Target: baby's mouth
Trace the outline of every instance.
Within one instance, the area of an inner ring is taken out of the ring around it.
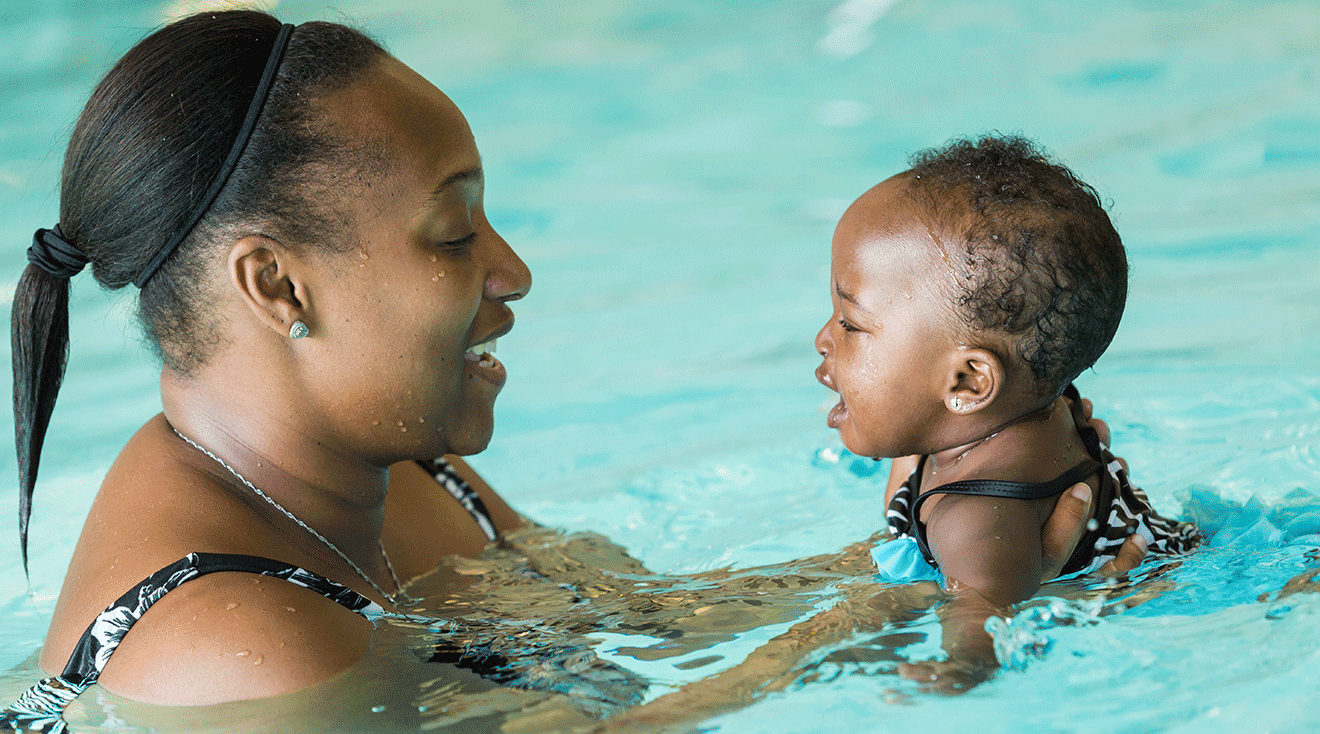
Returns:
[[[848,418],[848,409],[844,400],[841,395],[839,400],[830,408],[827,417],[827,425],[831,428],[837,429]]]

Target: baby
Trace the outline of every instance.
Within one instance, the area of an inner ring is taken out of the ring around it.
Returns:
[[[1021,137],[988,136],[916,154],[912,168],[877,185],[854,202],[839,222],[833,240],[831,278],[833,315],[815,339],[823,360],[816,377],[841,397],[827,418],[850,451],[863,456],[896,458],[886,497],[888,529],[898,540],[878,545],[872,553],[882,578],[895,581],[938,579],[954,597],[943,609],[944,646],[954,664],[994,669],[994,653],[984,623],[989,614],[1034,595],[1041,580],[1041,529],[1063,490],[1084,480],[1096,496],[1094,520],[1062,573],[1094,570],[1111,558],[1128,535],[1139,534],[1153,554],[1183,554],[1194,548],[1200,536],[1193,525],[1159,517],[1084,419],[1073,380],[1103,353],[1118,328],[1128,286],[1124,249],[1094,190]]]
[[[885,499],[891,541],[849,547],[835,559],[839,575],[870,574],[870,564],[852,563],[853,548],[869,549],[882,581],[937,580],[948,594],[939,609],[947,660],[900,665],[900,673],[946,693],[964,690],[986,678],[997,666],[986,618],[1034,595],[1045,572],[1046,522],[1063,492],[1085,482],[1094,498],[1090,528],[1063,567],[1063,573],[1131,569],[1133,550],[1168,555],[1190,552],[1200,538],[1194,525],[1160,518],[1101,441],[1070,382],[1101,355],[1117,330],[1128,287],[1124,249],[1094,190],[1021,137],[988,136],[916,154],[913,167],[865,192],[844,214],[834,233],[830,286],[834,312],[815,340],[823,360],[816,377],[841,397],[827,420],[854,454],[895,458]],[[844,639],[861,629],[884,629],[919,616],[938,597],[928,585],[841,585],[839,602],[770,640],[735,666],[611,719],[603,731],[688,729],[689,723],[734,708],[798,680],[798,665],[811,651]],[[1143,540],[1107,569],[1130,535]]]

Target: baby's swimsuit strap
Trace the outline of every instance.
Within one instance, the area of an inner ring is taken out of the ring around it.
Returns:
[[[442,457],[428,461],[418,460],[418,464],[443,487],[467,510],[489,541],[494,542],[499,536],[489,512],[480,496],[457,472],[449,462]]]
[[[1080,394],[1071,382],[1061,394],[1070,401],[1076,428],[1089,457],[1051,481],[1039,483],[1029,483],[994,480],[969,480],[954,482],[933,488],[923,493],[920,489],[920,479],[927,456],[921,457],[916,470],[908,479],[914,499],[909,511],[913,533],[923,556],[932,566],[938,568],[927,541],[926,523],[920,519],[920,509],[923,503],[932,496],[939,494],[998,497],[1007,499],[1030,500],[1041,499],[1058,495],[1071,486],[1088,478],[1104,467],[1102,462],[1103,448],[1097,433],[1081,415]]]
[[[96,683],[107,662],[129,630],[155,602],[184,583],[208,574],[220,572],[240,572],[280,578],[313,591],[342,606],[369,619],[384,613],[379,605],[355,591],[313,572],[275,560],[256,556],[231,554],[191,553],[148,577],[105,609],[88,627],[77,643],[61,675],[42,680],[27,691],[12,705],[0,712],[0,731],[64,732],[68,729],[62,715],[69,704],[88,687]]]
[[[1022,500],[1037,500],[1058,495],[1071,486],[1086,479],[1103,467],[1099,461],[1089,457],[1053,480],[1040,483],[1030,483],[993,480],[969,480],[954,482],[936,487],[918,495],[911,508],[911,516],[918,545],[923,555],[932,566],[938,567],[928,544],[926,523],[920,519],[920,508],[927,499],[938,494],[995,497]],[[919,481],[914,488],[919,492]]]

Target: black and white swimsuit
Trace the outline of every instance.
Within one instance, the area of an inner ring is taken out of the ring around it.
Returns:
[[[129,630],[156,601],[185,582],[216,572],[240,572],[280,578],[313,591],[373,622],[380,618],[397,616],[355,591],[315,573],[278,561],[250,555],[192,553],[148,577],[98,615],[80,638],[65,668],[59,675],[44,679],[29,689],[0,714],[0,731],[61,733],[68,729],[62,713],[76,697],[97,681],[107,662]],[[468,511],[490,541],[497,540],[497,531],[481,498],[444,459],[417,462]]]
[[[926,537],[926,524],[920,520],[919,509],[927,498],[940,494],[987,496],[1026,500],[1052,497],[1099,471],[1100,485],[1095,504],[1095,527],[1088,530],[1061,571],[1061,575],[1094,571],[1116,556],[1119,548],[1130,535],[1139,534],[1146,540],[1150,554],[1179,555],[1188,553],[1198,545],[1201,535],[1193,523],[1167,519],[1156,513],[1144,492],[1131,484],[1123,467],[1101,442],[1098,434],[1080,414],[1080,396],[1071,384],[1063,394],[1072,402],[1075,425],[1090,457],[1052,481],[1040,483],[976,480],[959,481],[921,491],[920,481],[926,458],[922,457],[916,469],[896,492],[886,511],[889,532],[898,540],[877,545],[872,555],[882,576],[894,581],[923,580],[942,580]],[[905,553],[901,541],[914,542],[921,558]]]

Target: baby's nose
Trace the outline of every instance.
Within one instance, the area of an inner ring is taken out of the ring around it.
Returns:
[[[815,338],[814,343],[817,352],[822,356],[826,356],[832,344],[829,337],[829,322],[827,322],[818,332]]]

